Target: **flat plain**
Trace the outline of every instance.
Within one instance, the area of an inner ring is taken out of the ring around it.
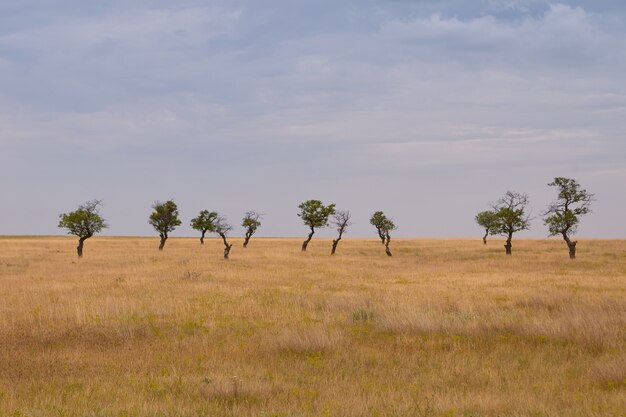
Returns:
[[[386,257],[380,241],[369,239],[343,239],[336,256],[330,257],[330,239],[313,239],[306,254],[299,251],[301,239],[253,239],[245,251],[237,238],[229,260],[223,260],[221,242],[210,238],[202,247],[197,239],[170,238],[162,254],[157,251],[158,239],[98,237],[87,240],[84,259],[75,258],[76,239],[61,237],[0,237],[0,416],[139,416],[462,416],[466,417],[573,416],[626,416],[626,240],[579,240],[577,261],[570,261],[562,240],[513,240],[513,256],[506,257],[500,239],[491,239],[485,247],[479,239],[400,239],[392,241],[393,258]]]

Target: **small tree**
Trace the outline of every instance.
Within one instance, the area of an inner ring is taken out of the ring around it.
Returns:
[[[149,217],[148,223],[153,226],[155,230],[159,233],[160,239],[159,251],[163,250],[169,233],[176,229],[181,223],[177,206],[174,201],[170,200],[163,203],[158,201],[154,203],[152,207],[154,211]]]
[[[215,221],[214,226],[214,232],[219,235],[222,239],[225,247],[224,252],[224,259],[229,259],[229,253],[233,245],[227,242],[227,236],[228,232],[232,230],[233,227],[228,223],[225,217],[218,215]]]
[[[371,216],[370,223],[376,228],[377,232],[382,244],[385,245],[385,235],[384,230],[386,226],[386,223],[388,220],[382,211],[377,211]]]
[[[391,236],[390,238],[390,232],[397,229],[392,219],[387,218],[385,214],[381,211],[377,211],[371,216],[370,223],[376,227],[378,234],[382,241],[385,246],[385,251],[387,255],[391,257],[392,254],[389,248]]]
[[[191,220],[191,226],[192,228],[201,232],[200,242],[204,245],[204,238],[207,232],[213,232],[215,225],[215,221],[218,216],[217,212],[211,212],[207,210],[202,210],[197,217]]]
[[[580,216],[590,213],[590,206],[594,199],[594,195],[581,188],[579,184],[576,180],[563,177],[556,177],[553,182],[549,183],[548,186],[558,187],[558,198],[548,208],[544,213],[544,224],[548,226],[549,232],[549,236],[561,235],[568,246],[570,259],[575,259],[577,241],[573,241],[569,238],[575,234],[580,220]]]
[[[325,207],[322,202],[318,200],[307,200],[299,205],[300,211],[298,215],[303,221],[305,225],[309,227],[311,231],[309,234],[307,239],[303,242],[301,250],[306,251],[307,247],[315,232],[315,228],[322,228],[327,226],[329,216],[335,213],[335,204],[331,204]]]
[[[490,233],[496,223],[497,217],[495,212],[491,210],[485,211],[479,213],[475,216],[475,220],[477,224],[485,229],[485,233],[482,239],[484,244],[487,244],[487,237]]]
[[[506,194],[493,205],[493,210],[495,214],[495,223],[490,233],[507,236],[506,244],[504,245],[506,254],[511,256],[512,252],[512,238],[513,234],[519,231],[530,229],[530,219],[526,212],[529,201],[526,194],[511,191],[507,191]]]
[[[104,220],[100,214],[100,207],[103,205],[101,200],[93,199],[95,200],[88,201],[84,204],[79,206],[76,211],[61,214],[58,227],[67,229],[69,234],[79,237],[77,252],[78,257],[82,259],[84,241],[108,227]]]
[[[348,227],[351,225],[351,215],[349,211],[343,211],[339,210],[334,213],[332,218],[331,223],[336,229],[338,233],[338,238],[334,240],[332,244],[331,255],[334,255],[339,242],[342,238],[342,235],[347,232]]]
[[[261,219],[263,215],[253,210],[246,212],[242,222],[242,226],[246,229],[244,242],[242,247],[247,248],[249,241],[252,236],[256,231],[261,224],[260,218]]]

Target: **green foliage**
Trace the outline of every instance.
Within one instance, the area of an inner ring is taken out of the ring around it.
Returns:
[[[370,219],[370,223],[375,226],[379,234],[383,236],[389,235],[389,233],[397,228],[392,219],[388,218],[382,211],[376,211]]]
[[[530,219],[526,212],[528,204],[528,196],[525,194],[509,191],[504,196],[494,204],[493,211],[495,214],[495,220],[492,228],[489,234],[498,235],[511,235],[516,232],[530,229]]]
[[[568,237],[574,234],[580,221],[580,216],[590,213],[590,206],[594,199],[594,195],[581,188],[579,184],[576,180],[563,177],[556,177],[548,186],[558,187],[558,198],[549,207],[544,213],[544,223],[548,228],[550,236],[561,235]]]
[[[242,221],[242,226],[247,229],[247,233],[251,235],[255,233],[258,228],[261,224],[260,217],[261,219],[262,215],[254,211],[247,211]]]
[[[207,210],[202,210],[197,217],[193,218],[190,224],[193,229],[203,232],[213,232],[215,229],[215,222],[218,217],[218,212],[211,212]]]
[[[164,203],[158,201],[154,203],[152,207],[154,211],[150,215],[148,223],[153,226],[156,231],[162,236],[167,236],[168,233],[172,231],[181,224],[178,209],[176,204],[173,200],[169,200]]]
[[[324,227],[328,225],[329,216],[335,213],[335,204],[331,204],[325,207],[322,202],[318,200],[309,200],[299,204],[300,213],[297,214],[303,221],[305,225],[309,226],[311,229]]]
[[[75,211],[61,214],[58,227],[68,229],[68,234],[74,235],[84,239],[88,238],[108,227],[104,220],[99,213],[102,202],[94,199],[82,205]]]
[[[479,213],[475,216],[475,220],[478,225],[482,227],[488,232],[493,228],[497,220],[497,216],[495,211],[491,210],[486,210],[488,211],[483,211]]]

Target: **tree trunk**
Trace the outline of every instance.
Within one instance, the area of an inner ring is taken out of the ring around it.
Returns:
[[[511,255],[512,253],[512,245],[511,240],[512,242],[512,233],[509,233],[508,237],[504,246],[505,247],[506,255]]]
[[[385,251],[387,255],[387,256],[391,257],[392,255],[392,254],[389,248],[390,240],[391,240],[389,235],[386,236],[385,245]]]
[[[338,238],[334,240],[333,241],[332,246],[331,255],[334,255],[339,242],[342,238],[342,234],[339,234]]]
[[[220,234],[220,237],[222,237],[224,244],[225,247],[224,252],[224,259],[228,259],[229,257],[229,253],[233,245],[228,243],[226,239],[226,235],[224,234]]]
[[[82,258],[83,256],[83,249],[84,241],[88,238],[84,237],[80,237],[82,238],[79,238],[79,242],[77,248],[77,254],[79,258]]]
[[[577,241],[571,241],[568,236],[565,233],[563,236],[566,243],[569,249],[569,256],[572,260],[576,258],[576,249]]]
[[[245,238],[243,243],[243,247],[246,249],[252,234],[248,231],[247,233],[246,231]]]
[[[381,242],[384,246],[385,242],[385,236],[380,229],[377,229],[379,236],[381,240]]]
[[[160,240],[159,251],[162,251],[165,245],[167,238],[168,238],[166,234],[161,234],[160,236]]]
[[[485,246],[487,243],[487,237],[489,232],[488,231],[487,229],[485,233],[485,234],[482,239]]]
[[[301,251],[303,252],[307,250],[307,247],[313,236],[315,231],[313,227],[311,227],[311,233],[309,233],[307,240],[304,241],[302,245]]]
[[[200,241],[203,246],[204,243],[204,239],[206,232],[206,230],[202,230],[202,232],[201,236]]]

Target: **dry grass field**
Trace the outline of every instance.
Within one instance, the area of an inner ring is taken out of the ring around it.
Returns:
[[[626,416],[626,240],[581,240],[576,261],[569,261],[566,245],[560,240],[514,240],[513,257],[505,257],[501,241],[492,239],[485,248],[480,240],[393,240],[394,258],[387,258],[379,240],[343,239],[335,257],[329,256],[331,241],[314,238],[307,253],[299,253],[301,239],[253,239],[246,251],[236,238],[230,261],[223,260],[221,242],[209,239],[202,248],[197,239],[169,239],[163,253],[157,252],[158,238],[94,238],[87,241],[83,260],[75,258],[76,239],[57,237],[0,237],[0,416],[295,416]]]

